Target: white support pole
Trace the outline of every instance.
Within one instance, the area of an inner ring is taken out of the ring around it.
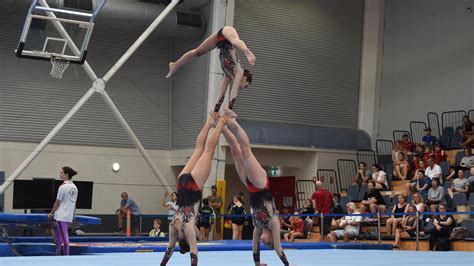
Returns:
[[[173,191],[167,181],[166,181],[156,165],[148,154],[143,146],[128,124],[106,91],[102,91],[101,94],[107,104],[119,122],[126,131],[133,143],[148,165],[151,169],[154,174],[165,188],[171,194]]]
[[[76,104],[64,117],[50,132],[41,142],[34,150],[4,182],[0,187],[0,195],[4,193],[6,190],[12,183],[40,153],[51,140],[63,127],[73,116],[87,101],[95,92],[94,88],[90,88],[86,93]]]
[[[160,14],[142,34],[116,63],[105,75],[102,79],[107,83],[111,78],[121,67],[139,47],[151,34],[161,22],[172,10],[181,0],[173,0]]]
[[[71,50],[76,56],[80,56],[80,51],[75,44],[61,23],[57,21],[52,21],[52,22],[54,26],[58,31],[62,38],[66,39],[68,44],[68,46]],[[82,66],[84,70],[88,75],[92,81],[96,80],[97,76],[93,70],[90,66],[86,60]],[[39,4],[44,7],[49,8],[49,6],[45,0],[39,0]],[[52,12],[47,11],[49,12],[45,12],[47,16],[53,18],[57,18],[55,14]]]

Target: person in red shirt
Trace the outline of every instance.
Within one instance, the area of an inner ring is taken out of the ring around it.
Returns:
[[[316,190],[313,194],[311,198],[313,200],[315,208],[315,214],[331,214],[332,197],[332,193],[323,187],[323,182],[317,180],[316,185]],[[323,232],[321,239],[322,241],[330,232],[330,228],[332,220],[332,217],[324,216],[322,221],[319,222],[320,228],[320,232]]]
[[[291,228],[292,230],[284,235],[284,237],[285,241],[290,242],[294,242],[295,238],[304,238],[304,220],[299,216],[293,216],[291,219]],[[294,215],[299,215],[300,213],[295,211]]]
[[[409,135],[405,133],[405,134],[402,135],[402,143],[405,154],[411,154],[416,145],[416,144],[410,141],[409,136]]]
[[[447,157],[447,156],[444,150],[442,150],[442,148],[440,144],[438,143],[434,145],[434,155],[436,164],[440,164],[442,161],[446,161]]]
[[[432,149],[430,145],[426,145],[425,148],[425,150],[423,156],[423,161],[427,162],[430,157],[434,156],[434,152],[433,154]]]

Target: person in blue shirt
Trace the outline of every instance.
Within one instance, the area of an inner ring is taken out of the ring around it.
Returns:
[[[431,127],[430,129],[429,127],[424,129],[425,135],[424,137],[423,135],[422,142],[425,144],[433,146],[436,142],[437,142],[436,137],[431,135]]]
[[[122,191],[121,196],[120,206],[116,211],[117,216],[118,214],[118,226],[119,232],[123,232],[123,228],[122,226],[124,217],[125,219],[126,217],[126,210],[130,208],[131,218],[131,226],[134,231],[136,237],[137,236],[139,235],[139,222],[140,224],[139,218],[141,214],[140,208],[139,207],[133,199],[129,198],[127,193]]]

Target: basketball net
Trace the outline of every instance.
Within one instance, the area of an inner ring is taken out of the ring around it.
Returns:
[[[52,69],[50,73],[51,77],[58,79],[61,79],[63,74],[68,67],[69,65],[69,61],[63,58],[51,56],[50,60],[52,64]]]

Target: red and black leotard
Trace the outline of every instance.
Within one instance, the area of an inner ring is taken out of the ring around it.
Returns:
[[[218,31],[217,36],[217,42],[216,47],[220,50],[219,57],[221,64],[222,70],[224,71],[225,75],[231,79],[235,78],[234,77],[234,69],[235,65],[240,63],[240,61],[236,52],[232,45],[225,37],[222,33],[223,28],[222,28]]]
[[[202,191],[196,183],[194,179],[190,173],[180,175],[177,181],[177,203],[178,209],[175,214],[183,214],[183,223],[187,223],[191,218],[196,217],[200,201],[202,197]]]
[[[269,229],[269,224],[272,218],[276,214],[276,210],[269,185],[268,179],[266,186],[262,189],[256,188],[247,177],[247,188],[250,193],[250,200],[252,217],[254,226],[256,226]]]

